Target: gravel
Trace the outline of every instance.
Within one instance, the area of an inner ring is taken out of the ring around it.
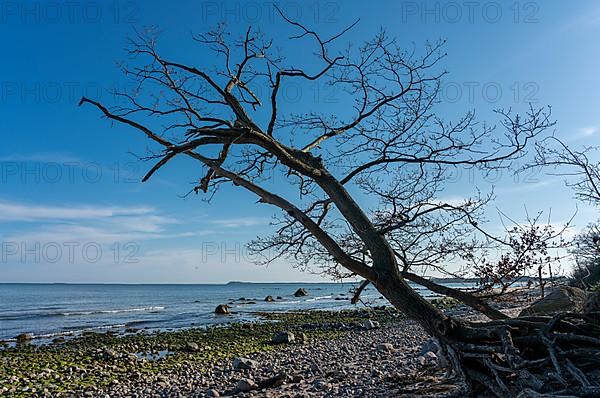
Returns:
[[[196,366],[183,366],[177,371],[153,376],[149,378],[131,378],[129,382],[112,385],[107,389],[98,392],[98,396],[123,397],[212,397],[221,396],[291,398],[314,397],[379,397],[422,396],[441,397],[458,396],[457,387],[444,379],[444,371],[435,366],[434,353],[430,352],[424,357],[421,353],[423,344],[428,342],[428,337],[416,323],[406,319],[399,319],[395,324],[367,330],[359,326],[338,338],[321,340],[315,342],[278,345],[276,350],[256,354],[249,358],[237,358],[233,361],[222,361],[201,372],[191,370]],[[259,388],[273,380],[274,386]]]

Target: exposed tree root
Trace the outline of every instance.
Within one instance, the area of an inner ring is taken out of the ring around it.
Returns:
[[[600,397],[600,313],[579,314],[573,313],[562,313],[552,317],[527,317],[481,323],[471,323],[446,341],[445,351],[457,375],[466,380],[472,393],[476,396],[523,397],[558,396],[591,397]]]

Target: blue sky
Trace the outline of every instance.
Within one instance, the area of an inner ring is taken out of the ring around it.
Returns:
[[[226,188],[209,205],[194,195],[184,198],[198,174],[191,163],[177,159],[145,184],[139,182],[150,165],[139,161],[135,155],[143,155],[149,143],[126,126],[112,125],[91,108],[76,107],[82,94],[110,103],[116,100],[104,90],[127,84],[116,63],[128,59],[124,50],[129,36],[149,25],[161,29],[160,49],[171,58],[200,63],[210,62],[209,55],[190,39],[192,34],[202,33],[224,20],[234,36],[245,32],[249,24],[278,39],[283,52],[302,58],[304,48],[295,41],[285,41],[290,29],[274,14],[271,2],[188,1],[50,2],[2,2],[0,31],[3,42],[0,135],[0,240],[3,245],[0,278],[1,282],[140,282],[213,283],[234,280],[261,281],[301,281],[323,280],[317,276],[301,273],[282,260],[267,268],[253,265],[243,249],[244,242],[270,230],[268,223],[275,210],[255,203],[257,199],[242,191]],[[600,144],[600,98],[598,66],[600,59],[600,4],[594,1],[484,2],[421,2],[381,1],[369,6],[360,1],[278,2],[282,10],[325,34],[332,33],[360,18],[359,24],[342,39],[357,45],[383,28],[407,46],[421,48],[427,40],[447,39],[443,114],[453,117],[474,108],[480,118],[494,121],[493,108],[506,107],[523,110],[530,99],[540,105],[552,105],[557,135],[574,146]],[[497,181],[476,180],[477,186],[487,192],[493,186],[498,198],[489,211],[493,220],[496,207],[518,219],[540,210],[552,213],[552,222],[559,225],[573,214],[576,205],[561,178],[534,175],[510,184],[507,176]],[[475,187],[466,174],[444,192],[445,199],[458,198]],[[571,234],[597,218],[595,210],[580,204]],[[301,92],[299,101],[306,106],[321,106],[328,93]]]

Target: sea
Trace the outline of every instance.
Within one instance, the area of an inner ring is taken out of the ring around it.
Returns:
[[[163,284],[0,284],[0,341],[13,342],[18,334],[31,333],[35,341],[42,342],[61,336],[75,336],[87,331],[101,332],[106,331],[122,332],[133,329],[142,329],[150,331],[178,329],[258,320],[261,312],[278,312],[302,310],[338,310],[355,308],[367,305],[378,306],[387,304],[374,288],[368,287],[361,295],[362,302],[354,305],[349,300],[357,284],[353,283],[252,283],[232,282],[227,284],[181,284],[177,285]],[[226,303],[231,309],[232,314],[226,316],[214,314],[215,306]],[[415,289],[424,297],[431,298],[436,294],[415,285]],[[450,286],[460,288],[470,288],[469,283],[444,283]],[[295,298],[294,293],[300,288],[306,289],[309,295]],[[271,302],[264,301],[268,294],[275,299]]]

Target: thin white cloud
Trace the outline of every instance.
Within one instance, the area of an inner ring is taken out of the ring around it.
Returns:
[[[588,127],[584,127],[579,129],[579,131],[582,136],[589,137],[594,135],[598,133],[599,129],[597,127],[589,126]]]
[[[244,217],[240,218],[219,219],[208,221],[212,224],[218,225],[218,226],[226,228],[234,228],[247,227],[259,225],[264,225],[268,223],[264,218]]]
[[[5,223],[17,224],[9,232],[0,233],[3,241],[20,242],[87,242],[106,243],[150,239],[167,238],[196,235],[195,233],[173,232],[168,230],[167,226],[180,223],[175,219],[159,215],[152,207],[144,206],[110,206],[88,205],[58,206],[30,203],[2,201],[0,205],[0,224]]]
[[[130,229],[125,226],[111,228],[106,226],[98,227],[83,225],[56,225],[54,226],[45,226],[21,233],[18,233],[2,237],[2,242],[12,242],[28,244],[34,244],[38,243],[42,245],[50,243],[57,243],[64,245],[74,242],[82,244],[92,243],[99,244],[109,244],[131,242],[137,242],[149,240],[176,238],[195,236],[200,234],[185,232],[181,233],[147,232],[135,231]]]
[[[145,206],[129,207],[99,206],[51,206],[17,202],[2,201],[0,204],[0,222],[5,221],[56,221],[85,220],[125,216],[133,216],[148,215],[155,211],[151,208]]]

